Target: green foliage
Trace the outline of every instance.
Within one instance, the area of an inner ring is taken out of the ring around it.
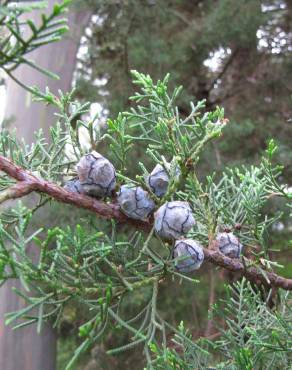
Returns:
[[[203,28],[202,32],[211,43],[217,44],[218,39],[222,40],[222,47],[228,47],[231,45],[240,45],[240,47],[250,47],[251,42],[255,40],[255,36],[258,29],[268,19],[268,15],[262,12],[260,3],[256,1],[233,2],[232,0],[223,0],[214,6],[213,1],[207,1],[207,5],[209,13]],[[246,14],[243,18],[242,14]],[[229,22],[225,22],[228,18]]]
[[[14,70],[21,64],[25,64],[32,68],[53,78],[58,79],[58,76],[36,64],[33,60],[28,59],[26,55],[36,49],[44,45],[55,42],[60,40],[63,34],[68,31],[67,20],[59,17],[66,11],[71,0],[65,0],[60,3],[55,4],[50,14],[42,14],[40,23],[32,21],[28,16],[26,20],[23,16],[27,16],[33,11],[37,9],[43,9],[47,6],[47,1],[35,1],[29,4],[12,2],[5,0],[0,6],[0,46],[1,50],[0,57],[0,69],[4,70],[10,77],[23,87],[30,91],[30,87],[25,85],[14,76]]]
[[[281,293],[281,298],[278,311],[271,311],[263,300],[258,291],[249,283],[243,280],[232,287],[227,287],[228,293],[227,298],[222,301],[222,305],[215,307],[214,313],[219,317],[223,317],[227,327],[222,336],[222,340],[217,345],[221,346],[221,353],[228,360],[218,368],[235,369],[260,368],[264,366],[267,368],[288,368],[291,359],[287,353],[291,345],[291,332],[289,326],[289,322],[291,319],[291,311],[288,307],[290,299],[288,293]],[[232,361],[235,356],[235,367]]]
[[[187,178],[185,192],[182,188],[176,195],[182,199],[190,198],[199,224],[191,233],[205,245],[207,238],[222,226],[234,227],[235,223],[241,223],[242,227],[235,232],[260,265],[266,264],[265,269],[274,259],[285,265],[284,269],[276,268],[279,273],[291,278],[291,269],[287,263],[291,248],[291,212],[288,187],[291,182],[291,124],[287,121],[291,116],[290,80],[291,76],[291,6],[288,0],[242,1],[192,1],[186,0],[166,1],[152,0],[146,1],[122,0],[118,2],[99,0],[86,1],[99,19],[89,25],[91,33],[86,31],[88,52],[83,58],[83,65],[78,64],[77,96],[85,101],[99,102],[108,109],[110,117],[117,117],[119,112],[137,106],[127,97],[133,93],[129,70],[135,69],[151,75],[154,81],[171,70],[170,87],[184,85],[184,89],[178,97],[176,104],[182,120],[189,114],[187,102],[206,99],[207,109],[222,105],[230,122],[220,140],[210,143],[201,151],[195,179]],[[144,183],[143,177],[155,163],[173,159],[170,151],[166,155],[161,148],[156,158],[145,152],[149,146],[137,138],[134,144],[131,136],[138,138],[141,132],[139,125],[128,130],[129,122],[125,115],[120,115],[107,134],[111,135],[101,142],[93,139],[90,148],[96,146],[113,160],[119,171],[119,181]],[[178,312],[192,330],[205,327],[203,314],[196,322],[193,304],[197,303],[200,311],[206,311],[209,282],[204,280],[202,272],[203,283],[188,291],[185,284],[179,287],[179,294],[170,293],[171,287],[158,295],[169,304],[158,307],[174,323]],[[272,159],[263,157],[268,141],[273,136],[279,148]],[[247,368],[252,358],[248,349],[243,348],[237,356]],[[204,61],[215,53],[221,55],[216,60],[217,68],[213,70],[206,66]],[[132,336],[123,335],[118,331],[113,345],[124,345]],[[140,347],[131,353],[134,360],[128,367],[136,363],[134,355],[140,360]],[[276,219],[285,226],[281,232],[274,229]],[[134,300],[128,299],[125,313],[132,309]],[[275,161],[285,166],[280,177]],[[219,296],[224,293],[220,290],[222,283],[218,279],[216,290]],[[129,356],[128,352],[120,361],[123,369]],[[209,365],[217,368],[217,358]],[[114,341],[109,339],[105,347],[110,347]],[[100,137],[98,131],[93,130],[93,137]],[[95,83],[98,78],[105,79],[102,84]],[[111,142],[110,153],[104,149]],[[157,144],[171,147],[171,143],[161,143]],[[173,161],[174,165],[180,159],[175,157]],[[125,238],[120,231],[118,239]],[[78,3],[84,7],[84,0]],[[133,124],[139,121],[133,117]],[[161,358],[161,366],[166,366]]]
[[[31,230],[34,212],[50,198],[44,197],[31,210],[21,205],[5,211],[1,215],[0,242],[0,262],[1,284],[11,278],[19,278],[26,292],[16,291],[27,303],[24,309],[7,314],[6,322],[17,328],[36,323],[39,332],[45,320],[52,320],[54,327],[61,327],[65,309],[74,306],[82,318],[78,323],[79,345],[65,369],[73,369],[81,355],[111,332],[116,332],[120,340],[119,345],[108,350],[108,354],[117,355],[125,351],[142,347],[149,369],[172,368],[184,369],[205,368],[215,363],[217,369],[260,369],[265,360],[270,367],[287,365],[290,343],[288,325],[290,312],[287,305],[288,295],[282,294],[279,309],[270,310],[254,288],[242,278],[223,301],[224,308],[215,310],[215,316],[221,315],[219,322],[226,323],[219,340],[195,339],[182,325],[177,329],[160,308],[161,282],[184,281],[193,285],[198,283],[196,278],[182,274],[175,270],[171,254],[171,246],[156,238],[153,230],[148,234],[134,230],[125,230],[113,221],[103,224],[89,218],[80,220],[73,226],[62,225],[46,229]],[[253,262],[242,257],[246,265],[256,265],[263,275],[279,265],[270,258],[266,236],[270,226],[277,217],[269,218],[264,214],[264,208],[275,191],[288,205],[291,196],[277,181],[280,169],[271,165],[276,149],[274,141],[269,142],[266,155],[259,166],[234,168],[215,175],[209,175],[202,182],[198,177],[197,172],[199,161],[208,142],[221,136],[227,123],[220,107],[211,112],[204,111],[204,100],[190,106],[190,113],[185,117],[181,116],[175,103],[182,88],[172,90],[168,88],[169,75],[155,83],[150,76],[133,71],[134,82],[141,90],[130,99],[137,105],[129,111],[120,113],[117,119],[108,121],[108,130],[103,134],[92,122],[80,119],[88,110],[88,105],[73,100],[73,92],[56,96],[49,91],[41,92],[34,90],[37,100],[58,107],[57,122],[51,129],[50,145],[43,137],[41,132],[36,133],[34,144],[30,147],[17,141],[14,136],[4,131],[1,137],[0,153],[42,178],[61,184],[69,177],[76,176],[75,165],[87,150],[80,143],[80,129],[87,130],[90,149],[95,149],[108,144],[118,171],[119,186],[126,182],[136,183],[147,189],[143,176],[158,163],[171,162],[169,190],[161,201],[151,194],[157,206],[168,200],[183,200],[189,202],[198,225],[188,234],[206,246],[221,228],[241,223],[242,229],[237,231],[245,247],[256,248]],[[130,150],[138,146],[143,149],[147,159],[140,166],[137,178],[132,178],[129,168],[133,167],[133,158],[129,158]],[[27,252],[27,247],[33,241],[40,251],[36,262]],[[1,190],[5,192],[13,182],[2,172],[0,178]],[[167,338],[174,333],[175,349],[170,346]],[[175,173],[177,165],[181,173],[179,182]],[[273,339],[268,340],[272,329]]]
[[[173,328],[175,334],[172,340],[172,345],[168,347],[160,348],[155,345],[149,345],[155,357],[152,363],[154,369],[161,369],[166,368],[167,370],[176,369],[207,368],[208,365],[212,357],[208,347],[209,347],[207,340],[201,339],[195,341],[185,328],[182,321],[177,329]]]
[[[161,349],[154,346],[150,347],[155,355],[154,369],[190,369],[194,368],[203,369],[226,369],[230,370],[275,369],[289,368],[291,357],[290,351],[291,345],[291,311],[290,306],[291,298],[288,293],[281,293],[278,311],[273,311],[269,309],[257,290],[247,280],[243,279],[232,286],[226,286],[226,298],[214,306],[212,311],[213,317],[217,323],[225,323],[217,325],[221,335],[219,340],[211,341],[203,338],[195,341],[189,336],[181,324],[177,333],[172,340],[172,348]]]
[[[204,176],[219,167],[223,168],[226,161],[230,165],[258,163],[265,149],[268,139],[275,138],[279,147],[277,160],[285,165],[284,182],[291,182],[291,154],[289,138],[292,134],[291,125],[287,121],[291,116],[291,88],[288,83],[291,72],[291,6],[288,0],[242,1],[223,0],[219,1],[160,0],[148,1],[122,0],[118,3],[101,0],[87,2],[95,16],[89,25],[90,31],[85,33],[87,52],[78,68],[76,87],[79,98],[100,103],[109,110],[110,117],[114,117],[126,107],[132,108],[133,104],[127,97],[133,93],[130,75],[131,70],[136,69],[152,76],[155,81],[170,71],[172,75],[171,87],[183,85],[184,89],[177,102],[179,113],[186,117],[188,109],[188,101],[197,101],[205,99],[208,109],[213,108],[218,104],[223,107],[232,124],[215,147],[211,145],[204,150],[200,173]],[[211,69],[207,64],[212,58]],[[141,157],[140,150],[137,155]]]

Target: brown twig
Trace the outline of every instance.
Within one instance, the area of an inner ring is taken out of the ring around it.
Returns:
[[[19,198],[31,192],[35,191],[47,194],[56,200],[64,203],[71,204],[79,208],[87,209],[97,214],[101,217],[107,219],[114,219],[122,223],[129,223],[136,227],[145,231],[149,231],[152,227],[150,222],[141,222],[130,219],[121,212],[118,205],[110,203],[110,204],[100,201],[88,196],[68,191],[54,183],[49,182],[37,177],[30,172],[16,165],[8,159],[0,155],[0,170],[2,171],[19,182],[15,185],[5,190],[0,196],[0,202],[3,197],[3,200]]]
[[[107,219],[114,219],[124,224],[129,224],[140,230],[147,232],[151,231],[153,224],[153,220],[145,221],[136,221],[125,216],[119,209],[118,204],[107,203],[100,201],[88,196],[70,192],[55,184],[44,180],[35,176],[30,172],[16,165],[7,158],[0,156],[0,170],[4,172],[9,176],[18,181],[18,183],[10,187],[0,194],[0,201],[22,197],[34,191],[44,193],[58,201],[69,204],[92,211],[100,217]],[[292,279],[287,279],[272,272],[265,271],[264,273],[258,268],[251,265],[249,260],[245,259],[246,263],[242,263],[239,259],[232,259],[219,252],[214,241],[208,249],[204,247],[205,260],[219,267],[225,268],[230,271],[237,272],[246,277],[249,281],[269,287],[278,287],[287,290],[292,290]]]

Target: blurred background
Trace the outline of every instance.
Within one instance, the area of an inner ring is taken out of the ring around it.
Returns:
[[[77,99],[91,102],[92,115],[99,113],[98,124],[104,124],[107,117],[115,118],[119,111],[128,110],[132,103],[128,98],[135,91],[131,82],[130,70],[134,69],[151,75],[154,80],[164,77],[169,71],[172,86],[183,85],[183,92],[178,102],[179,110],[182,115],[188,115],[189,102],[206,99],[208,111],[218,106],[225,107],[225,113],[230,122],[223,137],[208,146],[199,163],[199,176],[203,179],[208,174],[221,171],[225,168],[241,165],[257,164],[266,148],[268,140],[273,137],[279,148],[275,159],[285,167],[280,181],[292,187],[292,1],[288,0],[206,0],[202,1],[192,0],[82,0],[74,1],[69,16],[72,31],[65,39],[58,50],[46,56],[45,64],[60,75],[62,83],[55,82],[54,88],[70,89],[75,86]],[[224,282],[234,277],[209,269],[206,264],[200,277],[202,282],[195,287],[185,283],[179,287],[180,293],[177,297],[177,287],[164,286],[160,301],[160,308],[176,326],[183,319],[194,336],[216,336],[216,331],[207,316],[208,307],[222,294]],[[88,356],[84,357],[78,368],[87,370],[102,369],[142,369],[143,365],[139,349],[114,357],[106,357],[105,352],[106,348],[120,345],[128,340],[118,330],[111,330],[106,337],[103,345],[97,345]],[[66,313],[59,335],[57,350],[57,368],[61,370],[78,343],[76,328],[80,320],[80,308],[72,307]],[[287,262],[288,246],[292,225],[288,213],[283,212],[270,230],[269,241],[271,248],[275,245],[280,249],[276,256],[277,261],[285,260],[285,270],[280,273],[291,277],[292,263]],[[10,82],[0,88],[1,109],[0,118],[4,115],[4,100],[6,96],[8,108],[12,95],[25,93],[16,92]],[[28,105],[25,97],[25,108],[12,111],[7,108],[5,123],[19,128],[16,118],[22,116]],[[38,84],[35,75],[28,76],[24,69],[18,73],[31,84]],[[52,116],[45,125],[34,119],[32,128],[47,127],[54,122]],[[267,213],[274,214],[276,206],[281,209],[281,205],[271,203]],[[145,157],[143,152],[136,152],[137,161],[143,162]],[[137,296],[137,301],[128,303],[130,309],[140,302]],[[39,117],[45,116],[42,106]],[[46,80],[39,83],[45,85],[51,83]],[[63,60],[60,64],[60,56],[63,52]]]

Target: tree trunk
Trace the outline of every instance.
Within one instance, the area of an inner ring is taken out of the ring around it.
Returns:
[[[4,318],[5,313],[17,310],[24,306],[24,301],[17,296],[11,291],[12,287],[20,288],[19,281],[13,280],[6,283],[0,290],[0,370],[56,370],[56,334],[49,324],[44,327],[41,334],[37,334],[35,325],[14,331],[9,327],[5,327]],[[18,79],[30,86],[35,85],[44,90],[47,85],[56,94],[58,89],[66,92],[70,89],[75,66],[80,37],[84,27],[88,23],[90,16],[89,12],[71,10],[68,16],[70,31],[61,42],[45,46],[32,53],[29,57],[34,60],[40,65],[56,73],[61,77],[59,81],[52,80],[36,71],[20,65],[16,73]],[[18,137],[23,138],[28,143],[34,142],[34,132],[41,127],[47,136],[50,127],[55,121],[52,108],[39,103],[31,102],[30,94],[17,85],[11,80],[7,81],[7,103],[6,118],[14,118],[10,128],[16,128]],[[39,19],[39,14],[34,13],[32,19]],[[56,0],[49,0],[50,9]]]

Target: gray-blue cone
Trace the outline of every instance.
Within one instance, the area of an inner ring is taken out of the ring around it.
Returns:
[[[64,189],[68,191],[77,193],[81,194],[85,194],[85,192],[78,178],[74,178],[74,179],[69,180],[65,183],[64,188]]]
[[[159,197],[163,197],[166,193],[169,185],[170,180],[168,172],[165,169],[162,165],[158,164],[157,164],[151,173],[145,178],[147,185],[155,195]],[[179,168],[176,168],[176,177],[179,177],[180,173],[180,172]],[[169,168],[172,165],[168,164]]]
[[[169,178],[168,174],[164,168],[159,164],[157,164],[151,173],[146,178],[146,182],[148,186],[151,190],[156,196],[161,197],[167,192],[167,190],[169,183]]]
[[[85,192],[89,195],[95,196],[101,198],[110,195],[114,189],[116,185],[116,176],[115,169],[111,162],[97,152],[94,151],[82,157],[77,165],[77,171],[80,182]]]
[[[199,242],[191,239],[183,239],[175,242],[175,245],[173,251],[173,257],[175,260],[175,266],[179,272],[188,273],[199,269],[204,260],[204,254],[203,249]]]
[[[132,187],[128,185],[123,185],[120,189],[117,200],[123,213],[127,215],[130,218],[140,220],[145,220],[153,211],[155,207],[155,203],[150,197],[148,193],[140,187]]]
[[[243,247],[239,240],[234,234],[225,232],[221,232],[223,233],[219,233],[216,237],[216,241],[218,242],[218,247],[221,253],[231,258],[239,258],[242,251],[242,247]]]
[[[194,226],[195,220],[192,214],[191,209],[188,202],[178,201],[171,201],[173,202],[168,202],[161,206],[154,215],[154,225],[156,233],[162,238],[168,240],[178,239],[183,236],[187,234],[190,229]]]

